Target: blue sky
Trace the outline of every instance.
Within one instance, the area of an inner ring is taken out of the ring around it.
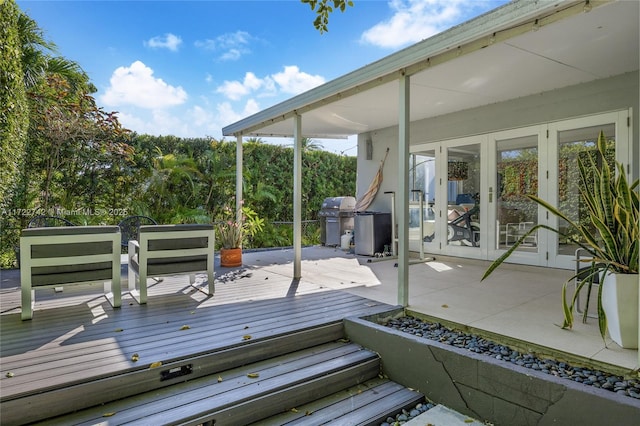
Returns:
[[[87,72],[98,91],[95,95],[98,105],[109,111],[117,111],[124,127],[145,134],[222,138],[221,128],[245,117],[347,73],[503,4],[506,0],[354,0],[355,5],[344,13],[336,12],[331,15],[328,33],[320,34],[313,26],[314,15],[308,6],[296,0],[229,1],[16,1],[20,8],[38,23],[63,56],[77,62]],[[326,150],[356,156],[355,142],[352,138],[346,141],[319,140]],[[267,142],[290,145],[292,140],[276,139]]]

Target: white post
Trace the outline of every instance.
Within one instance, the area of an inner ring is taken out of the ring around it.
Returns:
[[[243,201],[243,187],[242,183],[243,179],[243,155],[242,136],[239,132],[236,136],[236,221],[241,224],[242,218],[242,209],[241,209]]]
[[[408,223],[409,225],[409,144],[410,136],[409,132],[410,122],[410,77],[407,75],[402,75],[399,80],[399,124],[398,169],[399,177],[396,210],[396,214],[398,219],[398,304],[406,307],[409,303],[409,278],[408,274],[409,236]]]
[[[293,275],[294,279],[301,279],[301,257],[302,235],[302,180],[302,143],[301,128],[302,118],[297,113],[294,117],[294,156],[293,197],[293,238],[294,260],[294,271]]]

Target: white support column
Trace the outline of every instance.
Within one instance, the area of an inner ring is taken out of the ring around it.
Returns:
[[[301,129],[302,117],[297,114],[294,117],[294,151],[293,202],[293,238],[294,260],[294,271],[293,275],[294,279],[301,279],[301,258],[302,236],[302,181],[302,133]]]
[[[243,157],[242,134],[236,134],[236,220],[239,224],[242,220],[242,213],[241,209],[243,201],[243,187],[242,183],[243,179]]]
[[[399,177],[396,204],[396,212],[398,224],[398,304],[406,307],[409,303],[409,264],[408,260],[409,250],[409,232],[408,228],[409,220],[409,162],[410,118],[410,77],[406,75],[402,75],[399,80],[399,124],[398,169]]]

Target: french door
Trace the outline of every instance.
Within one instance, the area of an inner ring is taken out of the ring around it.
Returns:
[[[586,210],[581,201],[578,162],[593,155],[598,134],[603,131],[608,140],[607,161],[628,162],[630,133],[628,124],[629,111],[620,111],[441,142],[418,145],[412,148],[412,162],[410,169],[410,184],[413,191],[410,206],[410,249],[456,256],[488,260],[497,258],[524,236],[522,243],[509,258],[509,262],[570,269],[574,267],[577,235],[570,233],[571,228],[527,197],[532,194],[547,201],[567,214],[574,223],[586,222]],[[561,235],[542,229],[530,232],[539,223],[562,231]]]
[[[607,140],[607,147],[605,159],[613,168],[616,161],[626,164],[630,164],[630,127],[628,123],[629,111],[622,111],[549,124],[549,144],[548,155],[550,159],[549,178],[548,201],[565,213],[572,222],[592,228],[589,222],[586,209],[579,191],[590,189],[582,187],[578,169],[578,161],[588,162],[590,157],[597,160],[595,154],[598,135],[602,130]],[[562,268],[573,268],[575,264],[575,252],[578,247],[575,240],[581,240],[580,236],[573,233],[565,221],[551,215],[546,221],[552,227],[561,231],[564,235],[547,233],[547,266]]]
[[[574,268],[578,236],[564,220],[560,219],[529,199],[526,195],[535,195],[555,206],[574,223],[587,224],[588,218],[580,193],[584,189],[579,174],[578,163],[594,156],[599,131],[603,131],[608,141],[607,160],[612,164],[616,159],[621,160],[628,155],[630,130],[627,126],[628,110],[568,120],[492,134],[489,141],[490,149],[494,152],[489,165],[490,175],[495,177],[492,182],[495,194],[495,203],[489,207],[490,215],[489,231],[493,237],[488,253],[490,259],[496,258],[512,246],[514,242],[523,239],[522,243],[510,257],[509,262],[569,269]],[[559,230],[560,234],[543,229],[529,233],[539,223]]]
[[[527,197],[533,194],[544,199],[548,193],[548,182],[545,171],[546,149],[546,126],[535,126],[491,134],[489,144],[493,153],[490,169],[491,180],[489,190],[493,195],[489,206],[490,220],[488,228],[492,238],[489,258],[495,258],[513,246],[515,242],[525,238],[510,258],[510,262],[533,265],[543,265],[546,261],[546,242],[540,232],[528,233],[539,224],[546,223],[546,216],[542,216],[537,204]]]
[[[409,244],[411,250],[419,250],[421,243],[426,252],[473,258],[486,258],[486,245],[482,236],[482,223],[486,202],[481,194],[486,186],[486,176],[482,173],[485,168],[486,135],[475,137],[422,145],[413,148],[412,163],[410,167],[410,182],[413,196],[410,203]],[[423,213],[420,217],[420,193],[422,193]]]

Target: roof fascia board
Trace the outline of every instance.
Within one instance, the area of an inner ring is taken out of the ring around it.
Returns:
[[[551,20],[557,10],[571,10],[573,15],[577,9],[582,10],[586,0],[535,1],[527,0],[516,0],[436,35],[308,91],[259,112],[223,128],[222,132],[224,136],[248,134],[275,123],[291,118],[322,106],[394,80],[402,75],[415,73],[430,66],[447,61],[489,44],[488,35],[500,34],[500,42],[523,32],[522,26],[538,19]],[[593,7],[616,0],[590,1]],[[465,47],[475,45],[472,50]]]

